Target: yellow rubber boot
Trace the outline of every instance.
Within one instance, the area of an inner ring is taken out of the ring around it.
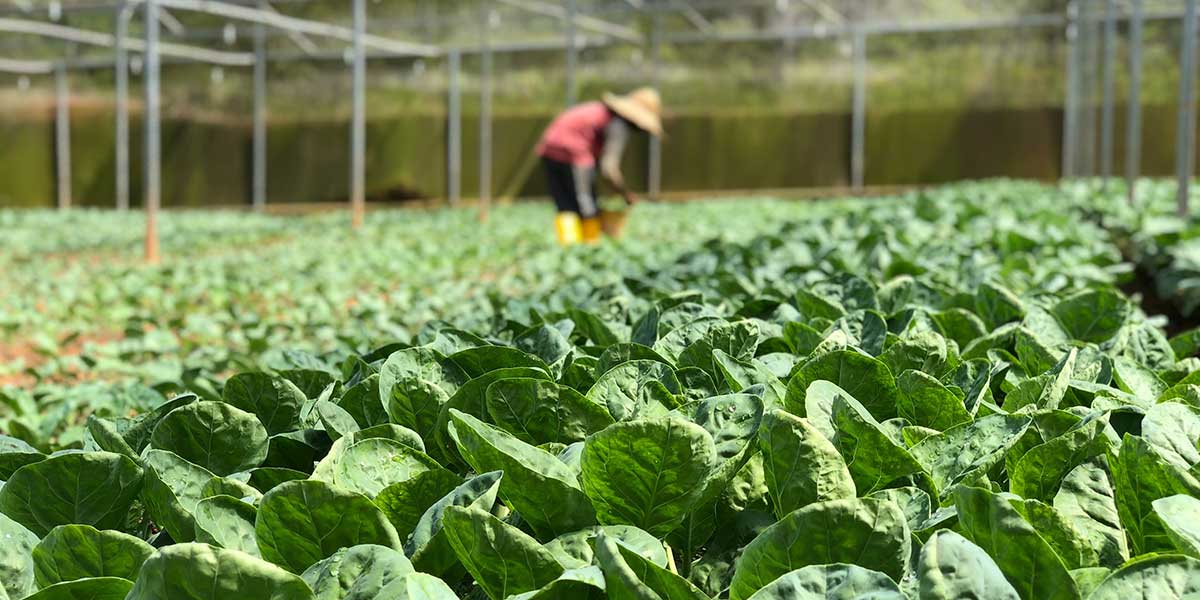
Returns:
[[[559,212],[555,219],[555,226],[558,242],[564,246],[568,246],[580,243],[583,239],[583,232],[580,218],[578,214],[570,212]]]
[[[602,232],[602,226],[600,217],[582,219],[581,226],[582,238],[585,243],[596,243],[600,241]]]

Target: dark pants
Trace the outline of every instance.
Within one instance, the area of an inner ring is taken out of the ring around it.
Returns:
[[[585,219],[597,217],[599,212],[597,202],[595,168],[580,167],[543,157],[542,161],[547,177],[549,191],[559,212],[573,212]]]

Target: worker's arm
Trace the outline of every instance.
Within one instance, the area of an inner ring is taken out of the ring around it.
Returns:
[[[628,204],[633,205],[637,200],[636,195],[626,186],[620,166],[624,150],[631,135],[631,125],[623,119],[614,117],[610,122],[605,131],[605,141],[603,153],[600,163],[600,173],[618,193],[622,195]]]

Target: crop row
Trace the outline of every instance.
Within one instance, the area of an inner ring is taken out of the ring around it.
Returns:
[[[1200,364],[1117,287],[1132,274],[1119,249],[1077,198],[1035,183],[995,182],[947,187],[891,201],[842,204],[805,211],[766,204],[757,223],[722,214],[732,236],[639,259],[637,244],[576,252],[568,258],[602,271],[542,271],[544,287],[489,303],[486,314],[431,322],[412,337],[375,345],[367,335],[340,351],[272,349],[271,360],[170,397],[145,389],[122,410],[95,411],[75,436],[60,428],[82,405],[39,403],[39,396],[15,396],[0,450],[0,538],[0,586],[10,598],[214,599],[227,594],[272,599],[513,598],[779,599],[788,598],[1184,598],[1200,590]]]

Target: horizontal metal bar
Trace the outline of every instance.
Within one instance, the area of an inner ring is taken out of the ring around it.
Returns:
[[[181,10],[199,12],[225,18],[259,24],[286,31],[330,38],[346,42],[354,42],[354,32],[349,28],[329,23],[297,18],[275,12],[213,0],[158,0],[162,6]],[[364,44],[369,48],[401,56],[437,56],[442,52],[436,46],[390,39],[385,37],[367,34],[363,39]]]
[[[844,38],[849,37],[860,31],[869,35],[880,35],[934,33],[949,33],[992,30],[1063,27],[1067,22],[1063,16],[1055,14],[1038,14],[1012,18],[958,20],[916,21],[907,23],[885,22],[870,22],[840,26],[811,26],[759,31],[673,34],[664,37],[664,42],[674,44],[695,44],[725,42],[763,42],[784,40]],[[1165,11],[1146,15],[1145,20],[1168,20],[1183,19],[1183,11]],[[1117,15],[1117,20],[1128,20],[1128,15]],[[1103,16],[1091,17],[1097,21],[1103,21]]]
[[[112,34],[36,21],[18,19],[0,18],[0,32],[31,35],[108,48],[115,48],[115,38]],[[254,62],[254,54],[212,50],[204,48],[170,43],[160,43],[160,55],[194,61],[229,66],[251,66]],[[130,37],[123,42],[127,48],[134,51],[143,52],[145,48],[145,41]]]
[[[634,42],[640,43],[644,41],[644,36],[631,28],[609,22],[593,17],[572,14],[574,25],[580,28]],[[556,18],[566,18],[568,10],[562,6],[539,0],[498,0],[500,3],[533,13]]]
[[[55,68],[54,62],[46,61],[22,60],[0,58],[0,72],[16,74],[33,75],[39,75],[52,73]]]

